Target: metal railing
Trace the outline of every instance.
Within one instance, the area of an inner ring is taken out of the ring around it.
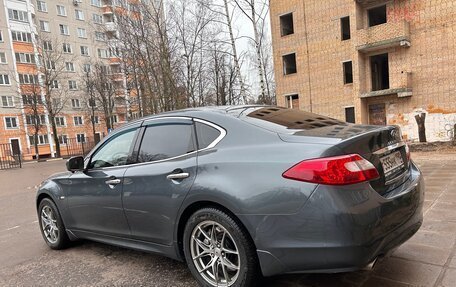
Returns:
[[[13,151],[13,147],[11,143],[3,143],[5,144],[0,144],[0,170],[3,170],[17,168],[22,168],[22,157],[20,149]]]
[[[62,157],[67,158],[73,157],[76,156],[85,156],[95,147],[96,143],[93,139],[87,137],[83,139],[83,140],[75,138],[69,138],[63,143],[61,143],[61,151]]]

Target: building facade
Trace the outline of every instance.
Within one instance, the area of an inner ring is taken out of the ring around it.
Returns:
[[[411,141],[418,141],[418,128],[415,115],[426,114],[425,128],[428,141],[447,141],[453,139],[456,120],[456,1],[450,0],[433,1],[423,0],[331,0],[320,1],[302,0],[278,1],[273,0],[270,5],[278,104],[323,114],[351,122],[382,125],[390,124],[401,126],[405,138]]]
[[[53,139],[53,131],[51,127],[48,107],[45,103],[46,99],[45,79],[43,70],[55,69],[62,64],[62,70],[52,84],[53,92],[58,95],[58,99],[52,99],[62,104],[57,113],[55,119],[62,156],[71,142],[80,143],[89,141],[97,142],[108,133],[106,121],[110,121],[113,128],[139,116],[136,96],[132,90],[127,88],[127,77],[123,71],[123,62],[118,48],[115,10],[128,9],[130,1],[89,0],[0,0],[0,144],[10,143],[13,155],[20,152],[24,160],[36,158],[35,139],[38,141],[39,157],[53,157],[56,153],[56,146]],[[88,90],[84,77],[95,63],[103,66],[115,90],[114,107],[111,118],[106,119],[98,103],[88,99]],[[42,60],[43,50],[53,55],[56,60]],[[38,99],[33,106],[30,100],[37,95]]]

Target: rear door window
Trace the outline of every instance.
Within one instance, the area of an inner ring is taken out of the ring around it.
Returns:
[[[194,137],[193,126],[191,122],[187,123],[175,123],[151,125],[146,127],[139,152],[138,157],[138,162],[142,163],[163,160],[188,154],[196,150]]]
[[[210,146],[214,141],[218,139],[221,134],[221,132],[217,129],[206,124],[198,122],[195,122],[197,136],[198,142],[198,148],[200,149],[204,149]]]

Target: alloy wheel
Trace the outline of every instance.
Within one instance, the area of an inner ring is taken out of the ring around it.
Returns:
[[[214,221],[203,221],[196,226],[193,230],[190,241],[190,249],[193,262],[197,270],[208,284],[215,286],[230,286],[235,283],[239,275],[241,265],[239,253],[237,246],[230,233],[220,224]]]
[[[46,205],[42,208],[41,213],[41,223],[43,231],[44,234],[46,239],[49,243],[54,244],[58,241],[59,237],[59,229],[58,229],[56,216],[54,212],[50,206]]]

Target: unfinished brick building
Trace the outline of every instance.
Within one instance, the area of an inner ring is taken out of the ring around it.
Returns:
[[[418,140],[418,129],[415,116],[426,112],[426,132],[428,141],[444,141],[453,139],[453,128],[456,123],[456,0],[431,1],[427,0],[327,0],[323,1],[305,0],[274,0],[270,2],[277,90],[277,101],[279,105],[316,112],[351,122],[370,124],[395,124],[401,126],[405,137],[413,141]]]

